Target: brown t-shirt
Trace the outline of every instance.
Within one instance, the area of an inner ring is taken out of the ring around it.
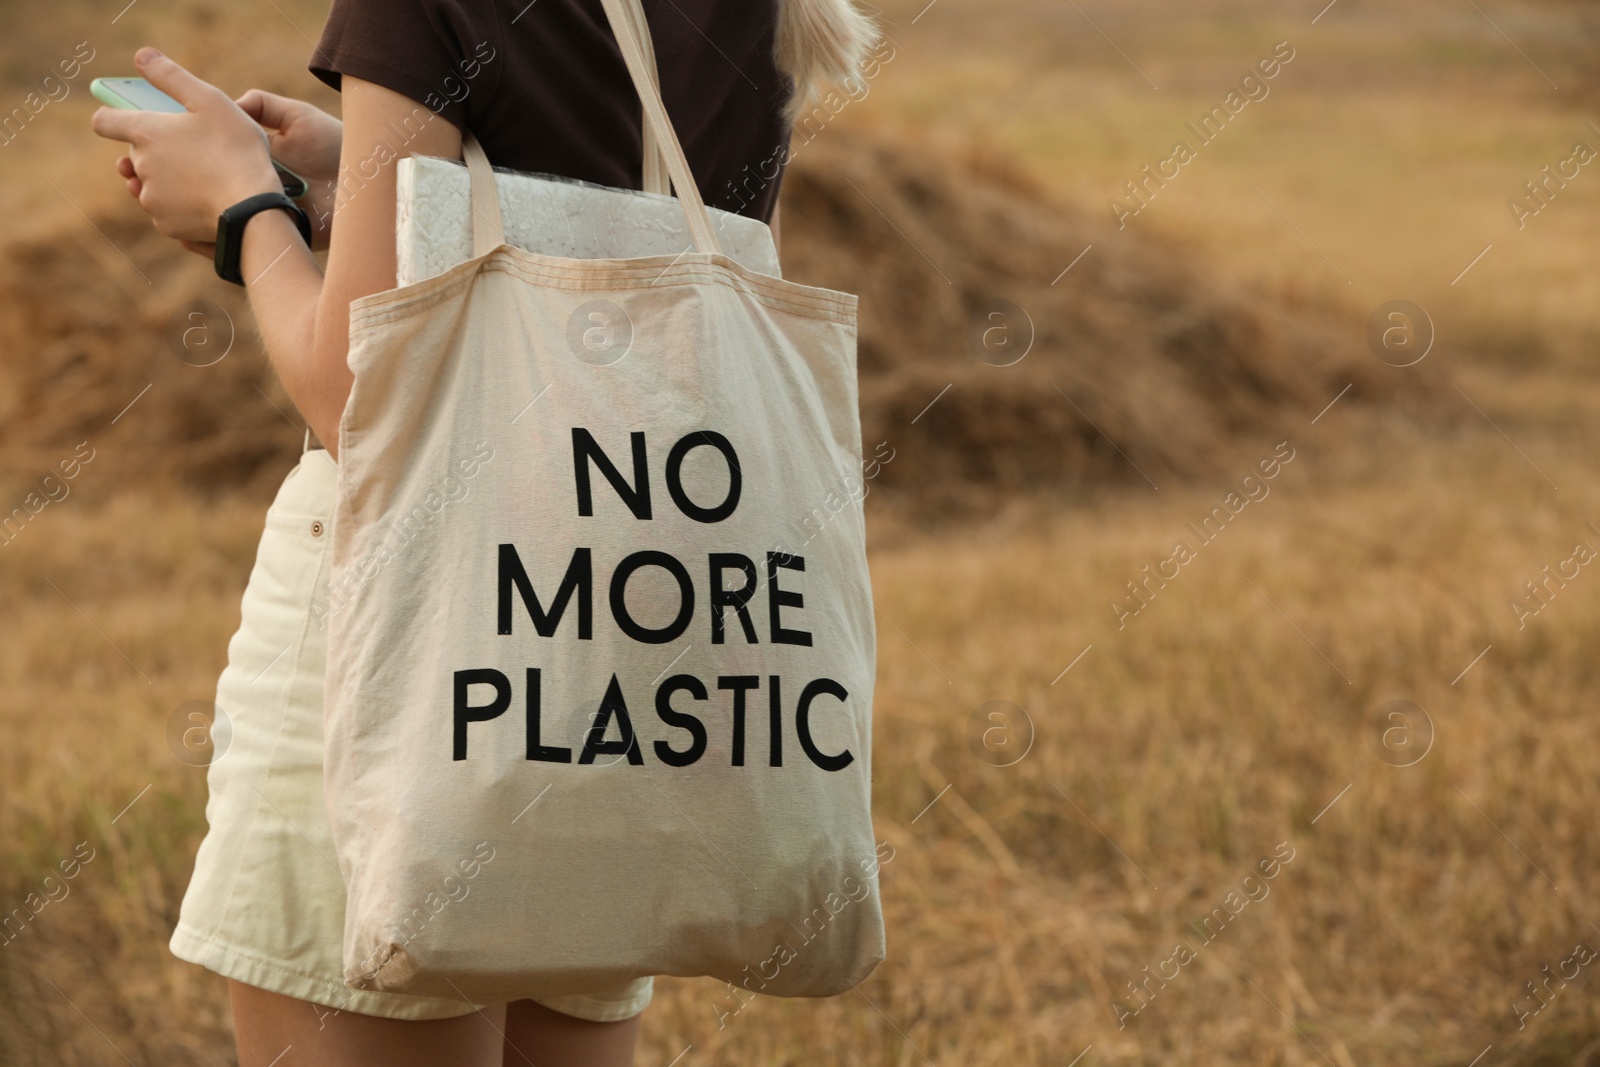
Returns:
[[[342,72],[402,93],[461,128],[475,131],[492,164],[638,190],[642,186],[641,107],[599,0],[335,0],[308,69],[336,90]],[[773,46],[778,0],[642,0],[655,47],[663,100],[707,204],[769,221],[775,205],[789,146],[789,131],[780,114],[790,94],[789,79],[775,68]]]

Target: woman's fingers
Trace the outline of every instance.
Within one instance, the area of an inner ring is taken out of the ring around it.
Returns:
[[[273,95],[258,89],[252,89],[247,91],[234,101],[250,117],[265,127],[276,129],[281,127],[282,120],[281,115],[274,115],[273,111],[280,110],[268,100]]]
[[[264,129],[270,155],[311,182],[337,179],[342,136],[342,122],[309,102],[251,88],[233,102]]]
[[[157,125],[168,116],[136,110],[101,106],[90,115],[90,131],[108,139],[133,144],[145,137],[151,126],[152,118]]]
[[[135,53],[135,63],[151,83],[171,96],[191,112],[206,106],[220,94],[220,90],[196,76],[174,60],[150,46],[144,46]]]
[[[117,160],[116,168],[120,176],[126,179],[128,189],[131,195],[137,200],[142,188],[142,184],[129,157],[125,156]]]
[[[250,89],[234,102],[253,119],[268,130],[283,130],[292,120],[294,111],[304,104],[300,101],[258,89]]]

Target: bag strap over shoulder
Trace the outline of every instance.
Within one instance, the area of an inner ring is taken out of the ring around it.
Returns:
[[[643,107],[645,188],[661,176],[652,168],[663,164],[683,208],[697,252],[721,253],[721,246],[675,130],[666,111],[656,82],[653,49],[647,47],[648,29],[640,0],[602,0],[602,4]],[[469,171],[474,257],[482,256],[504,242],[504,227],[491,164],[475,134],[468,130],[463,139],[463,155]]]
[[[642,190],[668,196],[671,191],[665,156],[649,121],[642,121]],[[650,83],[658,88],[660,84],[651,34],[640,3],[629,3],[628,8],[648,62]]]
[[[647,56],[645,45],[638,31],[647,24],[640,0],[601,0],[643,106],[645,126],[652,127],[677,195],[684,208],[697,252],[721,253],[721,248],[693,175],[653,77],[653,56]]]

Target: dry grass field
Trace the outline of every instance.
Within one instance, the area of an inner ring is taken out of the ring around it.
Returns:
[[[1070,3],[895,0],[883,7],[896,58],[800,152],[784,245],[795,276],[862,291],[864,420],[901,452],[868,498],[880,650],[874,772],[876,828],[896,849],[881,875],[890,957],[856,993],[824,1001],[759,999],[718,1029],[716,982],[662,977],[644,1023],[641,1066],[1283,1064],[1575,1067],[1599,1062],[1600,846],[1586,821],[1600,806],[1593,680],[1600,684],[1600,484],[1600,379],[1591,363],[1600,328],[1600,164],[1586,165],[1519,230],[1505,202],[1581,140],[1600,149],[1600,24],[1591,5],[1553,0]],[[125,72],[138,43],[221,53],[191,65],[236,93],[255,84],[337,106],[302,70],[325,4],[135,6],[113,25],[99,5],[64,0],[49,12],[0,10],[0,89],[15,96],[86,36],[100,49],[78,88],[0,152],[0,200],[9,220],[0,313],[0,506],[9,507],[85,437],[96,445],[71,488],[1,549],[0,909],[17,907],[66,861],[76,874],[0,952],[0,1064],[226,1064],[234,1061],[223,983],[165,948],[204,825],[205,773],[174,758],[167,735],[175,708],[213,696],[270,495],[301,445],[286,399],[249,341],[210,378],[185,379],[157,336],[171,306],[224,288],[147,236],[110,169],[117,152],[88,133],[87,77]],[[1296,57],[1120,231],[1106,204],[1283,39]],[[1401,297],[1428,309],[1438,342],[1416,367],[1386,367],[1366,347],[1370,311]],[[1002,300],[1034,314],[1041,347],[1012,368],[983,365],[958,335]],[[1276,448],[1277,471],[1209,542],[1193,530]],[[106,421],[150,380],[160,383],[126,421]],[[835,175],[850,174],[878,213],[851,201]],[[968,214],[948,191],[974,182]],[[87,296],[51,296],[80,275]]]

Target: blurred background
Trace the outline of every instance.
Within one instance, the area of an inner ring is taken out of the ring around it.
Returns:
[[[1595,455],[1600,325],[1600,8],[1588,0],[913,0],[883,0],[884,43],[874,77],[825,101],[801,124],[782,198],[785,273],[860,295],[863,441],[881,460],[866,500],[880,631],[874,780],[890,958],[855,993],[822,1001],[760,999],[718,1027],[719,982],[660,977],[639,1064],[1385,1064],[1580,1065],[1600,1061],[1592,961],[1600,954],[1595,733],[1600,531]],[[204,768],[181,743],[188,705],[213,699],[268,502],[301,450],[303,424],[270,369],[240,291],[152,229],[112,168],[122,149],[89,132],[91,78],[132,73],[134,49],[152,43],[235,97],[251,86],[339,106],[305,69],[327,2],[57,2],[0,6],[0,115],[34,101],[0,136],[0,514],[0,735],[0,1061],[17,1064],[233,1063],[224,982],[166,950],[204,823]],[[43,80],[76,54],[83,71],[42,108]]]

